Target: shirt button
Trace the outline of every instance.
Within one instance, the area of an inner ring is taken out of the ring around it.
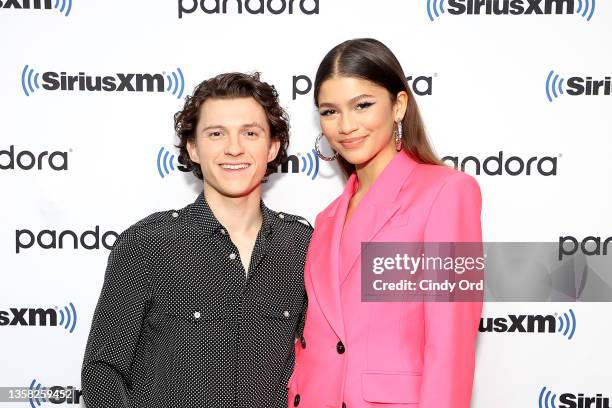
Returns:
[[[343,354],[345,351],[345,347],[341,341],[339,341],[336,347],[338,354]]]
[[[278,217],[282,219],[286,216],[282,213],[279,213],[278,216]]]
[[[289,318],[290,314],[290,313],[289,311],[285,311],[284,310],[283,315],[285,318]]]
[[[172,216],[173,218],[177,218],[179,216],[178,212],[174,211],[172,214]]]
[[[229,258],[233,260],[236,259],[236,254],[234,253],[230,253],[229,256]]]
[[[199,319],[201,317],[201,313],[197,311],[193,313],[193,315],[195,319]]]
[[[342,408],[347,408],[346,404],[343,402],[342,404]]]
[[[294,407],[297,407],[299,405],[300,401],[300,395],[298,394],[296,395],[295,395],[293,403]]]

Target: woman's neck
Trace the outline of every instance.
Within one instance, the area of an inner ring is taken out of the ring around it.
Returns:
[[[394,145],[387,145],[372,158],[367,162],[356,166],[356,170],[358,182],[358,188],[356,192],[357,194],[362,195],[365,193],[378,177],[389,163],[395,156],[398,153],[395,149]]]

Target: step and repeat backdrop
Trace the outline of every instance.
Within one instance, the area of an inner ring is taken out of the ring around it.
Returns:
[[[485,241],[518,241],[591,243],[586,257],[603,256],[612,249],[612,43],[612,3],[592,0],[174,0],[170,1],[0,0],[0,8],[0,236],[0,387],[51,388],[67,391],[69,398],[0,404],[10,406],[84,405],[80,393],[80,367],[92,316],[101,286],[109,251],[120,231],[152,212],[182,207],[193,201],[203,185],[179,163],[172,117],[199,81],[226,71],[260,71],[264,80],[275,85],[291,118],[290,158],[264,185],[264,199],[268,207],[313,218],[342,191],[344,181],[336,164],[318,160],[313,149],[319,126],[312,93],[314,74],[323,55],[337,43],[354,37],[374,37],[386,43],[400,59],[439,157],[477,178],[483,193],[483,231]],[[487,302],[481,322],[472,408],[534,407],[603,408],[612,405],[612,304],[604,302]],[[610,289],[612,269],[596,280],[604,290]]]

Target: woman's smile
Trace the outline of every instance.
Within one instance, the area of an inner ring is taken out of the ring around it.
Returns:
[[[358,137],[354,137],[341,140],[340,143],[345,149],[351,149],[356,148],[362,145],[365,140],[367,136],[362,136]]]

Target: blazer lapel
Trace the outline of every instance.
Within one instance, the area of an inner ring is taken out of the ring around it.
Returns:
[[[389,219],[401,208],[401,203],[397,199],[401,188],[417,163],[405,153],[400,152],[392,159],[367,192],[351,217],[350,226],[343,238],[343,245],[348,245],[348,254],[346,260],[340,264],[340,243],[348,204],[354,192],[357,182],[355,172],[350,176],[342,194],[320,219],[315,228],[315,235],[312,240],[313,246],[309,251],[311,258],[309,265],[309,274],[314,290],[314,295],[331,327],[339,338],[345,340],[340,295],[340,286],[359,257],[361,250],[361,242],[371,241]]]
[[[316,298],[328,322],[338,337],[344,340],[344,326],[340,301],[339,260],[339,248],[341,235],[348,203],[353,193],[356,175],[352,174],[349,178],[343,192],[334,205],[328,209],[327,215],[320,218],[320,222],[315,227],[316,239],[312,239],[315,245],[312,249],[312,260],[310,264],[310,275]]]
[[[385,224],[397,211],[401,206],[395,202],[374,204],[367,202],[358,203],[362,207],[351,216],[358,216],[359,219],[349,221],[354,221],[346,231],[342,239],[346,249],[344,253],[347,258],[342,260],[340,274],[340,285],[344,282],[361,254],[361,242],[370,242]]]
[[[343,244],[347,248],[340,273],[340,285],[344,282],[354,267],[355,262],[360,258],[361,250],[361,242],[371,242],[383,227],[401,207],[402,203],[398,200],[399,192],[417,163],[412,158],[402,151],[394,156],[374,182],[364,196],[351,217],[342,238]]]

